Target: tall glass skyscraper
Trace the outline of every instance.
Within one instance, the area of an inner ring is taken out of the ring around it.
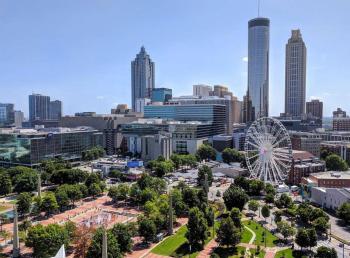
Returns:
[[[132,103],[132,108],[134,112],[136,109],[136,99],[141,98],[151,98],[152,89],[155,87],[155,65],[152,61],[149,56],[146,52],[144,47],[142,46],[140,51],[137,55],[134,61],[131,62],[131,69]]]
[[[260,117],[267,117],[269,113],[269,30],[270,22],[268,18],[260,18],[251,19],[248,23],[248,84],[247,99],[246,122],[251,122]]]
[[[300,30],[292,30],[292,35],[287,44],[286,45],[286,53],[285,76],[285,114],[294,117],[301,117],[305,112],[306,78],[306,56],[307,52],[306,47],[301,35]]]

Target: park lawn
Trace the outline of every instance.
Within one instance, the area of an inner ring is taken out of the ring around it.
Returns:
[[[9,208],[5,206],[1,206],[0,204],[0,212],[2,212],[8,209]]]
[[[186,243],[187,239],[186,240],[185,235],[187,231],[187,226],[185,225],[181,227],[180,227],[178,231],[173,235],[167,238],[158,245],[151,250],[152,253],[166,256],[170,256],[173,253],[181,246],[185,243]]]
[[[292,258],[294,257],[292,251],[292,249],[285,249],[287,250],[282,250],[277,252],[275,256],[275,258],[282,258],[280,257],[288,258]]]
[[[278,238],[272,234],[272,233],[267,230],[258,223],[252,220],[248,220],[250,221],[244,221],[243,224],[245,225],[255,232],[256,236],[256,238],[254,242],[254,244],[263,246],[264,244],[262,233],[265,232],[267,237],[266,240],[266,246],[269,247],[273,247],[275,246],[275,242],[278,241]]]
[[[175,250],[176,251],[172,253],[171,256],[178,257],[185,257],[195,258],[199,254],[202,249],[196,248],[197,247],[192,247],[191,254],[189,251],[189,245],[187,241],[187,239],[185,239],[185,242]],[[213,228],[211,227],[210,226],[209,231],[210,234],[206,240],[205,239],[204,245],[206,245],[214,238],[216,234],[216,230],[215,231],[214,229],[214,236],[213,233]],[[219,222],[217,221],[215,221],[215,229],[219,228]],[[187,228],[186,226],[186,230],[187,232]]]
[[[253,235],[250,231],[245,228],[243,228],[243,230],[241,238],[241,243],[249,243],[249,242]]]

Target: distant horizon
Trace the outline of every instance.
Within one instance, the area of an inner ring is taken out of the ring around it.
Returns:
[[[224,0],[213,2],[209,0],[177,1],[173,3],[165,3],[159,0],[151,0],[147,2],[117,1],[73,1],[48,2],[43,0],[27,3],[5,0],[0,3],[0,29],[3,39],[0,44],[0,82],[2,93],[0,97],[0,103],[12,103],[28,117],[28,95],[35,93],[50,96],[52,100],[61,100],[63,104],[63,115],[72,115],[78,112],[92,111],[101,114],[107,114],[117,104],[127,104],[131,107],[131,95],[130,64],[143,44],[155,65],[156,87],[173,88],[173,96],[192,95],[192,84],[225,85],[241,100],[247,89],[247,47],[248,21],[257,15],[257,2],[253,0],[240,3]],[[350,7],[350,3],[346,1],[333,2],[326,0],[316,4],[299,0],[291,1],[261,0],[260,17],[267,17],[271,20],[270,49],[270,116],[277,116],[284,111],[284,92],[285,46],[291,34],[291,30],[299,28],[308,50],[307,65],[307,101],[317,98],[323,100],[325,117],[331,117],[331,112],[338,107],[350,112],[348,85],[349,80],[347,75],[350,67],[350,36],[347,32],[347,11]]]

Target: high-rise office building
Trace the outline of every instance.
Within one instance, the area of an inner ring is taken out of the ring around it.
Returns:
[[[151,98],[152,91],[155,86],[155,65],[150,58],[150,56],[146,52],[144,47],[142,46],[140,51],[137,55],[134,61],[131,62],[131,76],[132,98],[132,108],[134,112],[136,109],[136,99],[141,98]]]
[[[323,102],[317,99],[315,99],[308,102],[306,102],[306,113],[309,118],[313,118],[320,119],[322,120],[323,114]]]
[[[24,121],[24,113],[21,111],[14,111],[14,124],[15,126],[20,128],[21,126],[22,128],[22,124]]]
[[[4,103],[0,103],[0,126],[6,126],[10,125],[14,123],[14,104]]]
[[[55,101],[50,101],[50,120],[60,120],[62,117],[62,102],[58,100],[53,100]]]
[[[248,105],[246,109],[247,114],[245,115],[248,123],[251,122],[260,117],[268,116],[269,112],[269,35],[270,19],[260,17],[250,20],[248,23],[248,81],[247,100],[246,102]]]
[[[292,34],[286,45],[285,75],[285,114],[288,116],[297,117],[301,117],[305,112],[306,79],[306,60],[307,50],[304,42],[301,35],[300,30],[292,30]]]
[[[51,97],[38,94],[31,94],[33,95],[29,95],[29,120],[31,121],[40,120],[44,121],[50,119],[50,98]]]
[[[212,91],[212,87],[208,85],[202,84],[196,84],[198,85],[193,85],[193,96],[206,97],[210,96]]]

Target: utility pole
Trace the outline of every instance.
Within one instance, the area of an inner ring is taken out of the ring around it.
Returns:
[[[168,191],[169,205],[169,223],[168,234],[171,235],[173,234],[173,215],[172,198],[171,191]]]

